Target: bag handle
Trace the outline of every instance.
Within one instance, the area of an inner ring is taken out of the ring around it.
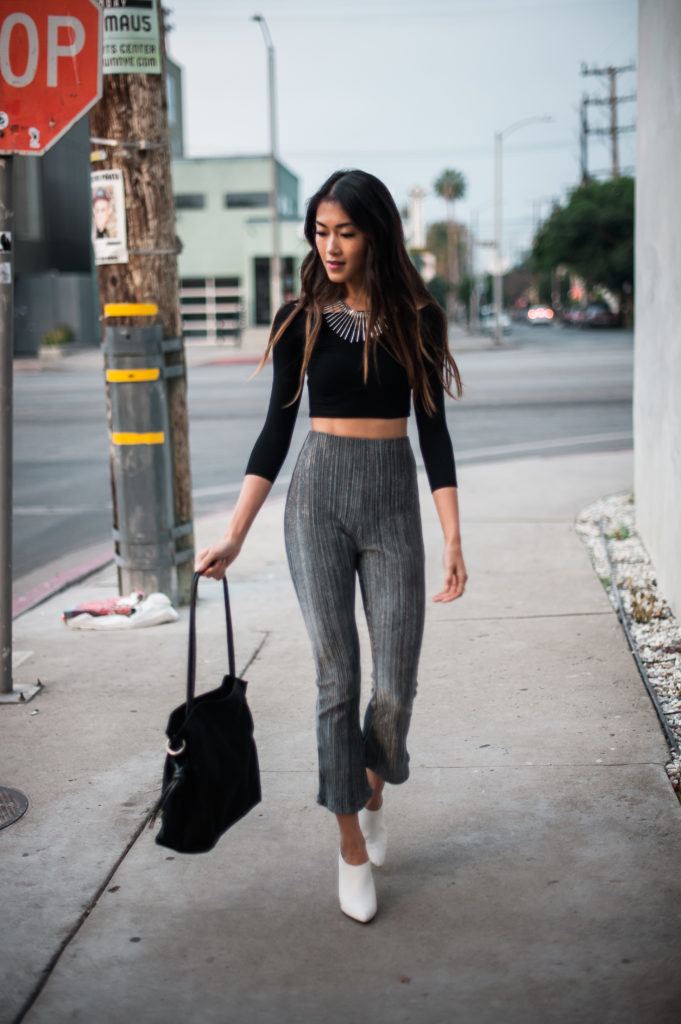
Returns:
[[[186,715],[190,713],[195,695],[196,665],[196,607],[198,584],[202,574],[195,573],[192,582],[190,598],[189,633],[187,681]],[[226,624],[229,675],[235,678],[236,672],[233,632],[228,587],[226,578],[222,579]]]

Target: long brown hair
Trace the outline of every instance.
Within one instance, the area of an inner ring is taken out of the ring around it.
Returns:
[[[368,377],[370,359],[376,359],[376,345],[382,344],[404,368],[415,398],[429,414],[436,408],[428,379],[428,369],[434,366],[445,390],[451,397],[462,397],[462,384],[457,365],[448,347],[446,318],[442,310],[429,293],[407,254],[400,215],[389,191],[377,177],[359,170],[343,170],[333,173],[308,203],[304,227],[305,236],[311,248],[302,263],[300,296],[291,312],[277,330],[273,328],[259,370],[264,366],[274,346],[301,309],[307,310],[304,350],[298,394],[302,388],[308,364],[322,324],[322,311],[325,306],[344,297],[344,287],[330,281],[316,247],[316,223],[318,207],[322,201],[337,202],[360,232],[366,236],[365,291],[369,306],[364,352],[364,380]],[[426,307],[433,307],[436,325],[436,337],[423,337],[421,312]],[[380,332],[375,329],[378,324],[389,326]]]

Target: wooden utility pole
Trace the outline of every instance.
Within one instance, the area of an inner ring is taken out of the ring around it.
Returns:
[[[158,15],[161,73],[107,73],[107,38],[105,29],[103,96],[89,114],[93,169],[122,171],[125,199],[128,261],[97,266],[101,314],[109,304],[156,304],[159,313],[145,319],[122,316],[104,318],[104,325],[137,327],[154,323],[162,325],[164,339],[180,339],[176,351],[166,354],[166,362],[179,367],[167,381],[175,523],[185,527],[185,533],[175,541],[176,547],[188,554],[193,547],[192,504],[184,350],[181,340],[176,234],[165,80],[165,44],[162,9],[159,0],[153,0]],[[194,562],[189,558],[177,565],[179,603],[188,603]],[[110,0],[101,0],[106,23],[115,24],[123,6]],[[116,496],[114,492],[114,528],[117,524]],[[107,390],[107,400],[111,430],[111,401]],[[139,389],[139,401],[144,401],[144,389]]]
[[[596,98],[583,96],[581,111],[581,126],[580,139],[582,184],[586,183],[589,179],[587,159],[588,134],[609,135],[611,142],[611,175],[614,180],[620,176],[618,135],[624,131],[635,131],[635,125],[618,126],[617,107],[618,103],[633,102],[637,95],[617,96],[617,74],[635,71],[635,65],[631,64],[623,67],[590,68],[583,64],[581,72],[582,76],[592,75],[609,77],[609,97]],[[606,128],[591,128],[588,124],[588,109],[589,105],[610,107],[610,125]]]

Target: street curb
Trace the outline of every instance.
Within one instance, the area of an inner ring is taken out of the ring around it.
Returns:
[[[13,600],[12,605],[12,620],[14,620],[72,585],[82,581],[114,561],[113,552],[97,557],[73,569],[64,571],[31,588],[28,592]]]
[[[193,363],[193,368],[209,366],[242,365],[258,365],[261,361],[261,357],[257,356],[250,356],[242,355],[244,356],[224,357],[216,359],[212,359],[206,362],[197,362]]]
[[[71,569],[60,572],[35,586],[12,602],[12,617],[13,621],[73,585],[83,581],[114,562],[114,551],[93,558]],[[234,506],[229,504],[224,510],[210,512],[194,518],[195,528],[213,518],[229,515]],[[285,495],[275,495],[267,499],[269,504],[284,500]]]

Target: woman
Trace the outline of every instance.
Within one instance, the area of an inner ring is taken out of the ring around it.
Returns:
[[[266,423],[252,451],[239,497],[224,538],[198,555],[196,571],[219,580],[234,560],[286,457],[307,375],[312,425],[292,476],[285,513],[285,537],[290,570],[312,645],[318,678],[317,729],[319,760],[319,803],[335,812],[340,830],[339,895],[342,912],[361,922],[370,921],[377,909],[371,866],[383,864],[387,842],[383,811],[383,784],[404,782],[408,775],[407,735],[415,691],[424,615],[424,560],[415,464],[406,431],[412,391],[422,454],[444,536],[444,587],[433,600],[448,602],[462,595],[467,577],[461,549],[454,457],[444,415],[444,392],[461,394],[461,380],[447,344],[446,321],[407,256],[399,214],[387,188],[371,174],[355,170],[335,172],[309,202],[304,231],[311,248],[302,265],[300,298],[278,311],[261,368],[272,353],[273,385]],[[359,580],[370,635],[374,668],[371,698],[360,728],[359,648],[354,613],[355,577]]]

